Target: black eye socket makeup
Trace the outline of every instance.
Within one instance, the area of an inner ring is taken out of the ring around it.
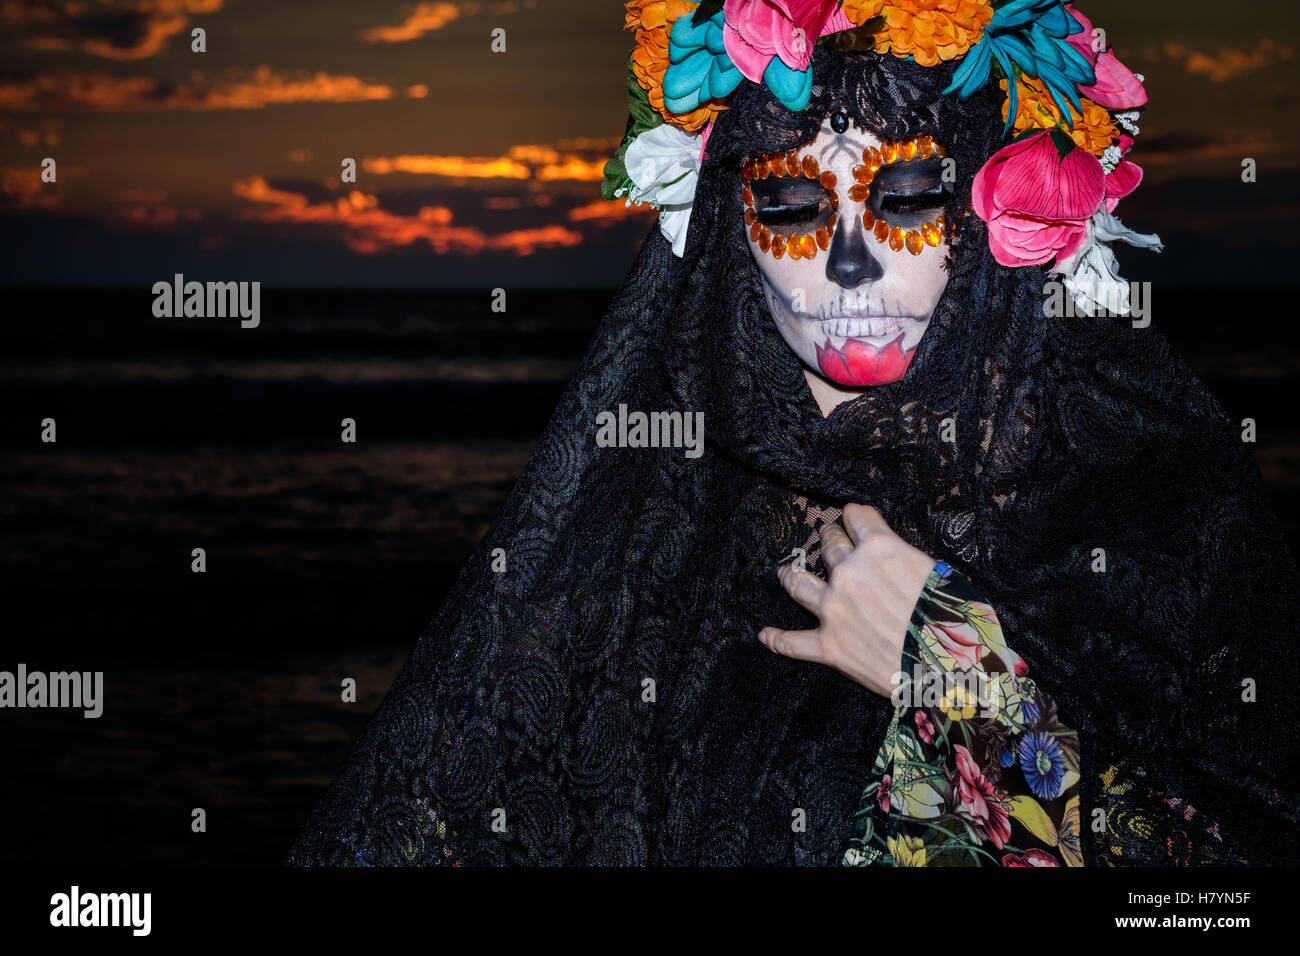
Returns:
[[[833,209],[832,202],[833,190],[827,190],[819,181],[795,180],[784,177],[772,177],[751,184],[756,220],[764,226],[785,231],[814,231],[819,226],[827,226]]]
[[[952,193],[943,178],[945,149],[927,135],[908,140],[883,142],[879,149],[868,145],[862,151],[862,162],[853,166],[849,198],[865,204],[861,226],[894,251],[905,249],[918,256],[925,245],[938,246],[943,240],[944,209]],[[801,151],[811,148],[811,142],[786,153],[763,156],[744,164],[741,169],[745,222],[753,242],[779,259],[788,252],[792,258],[811,258],[828,249],[838,218],[837,176],[832,171],[820,169],[815,158]]]
[[[944,207],[950,197],[950,190],[944,181],[942,159],[937,157],[925,160],[901,161],[879,168],[869,191],[868,204],[876,215],[890,214],[900,219],[911,217],[919,221],[935,210]]]

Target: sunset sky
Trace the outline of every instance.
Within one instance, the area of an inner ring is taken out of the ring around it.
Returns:
[[[135,284],[185,272],[197,278],[259,279],[268,285],[313,286],[614,285],[621,279],[654,214],[599,199],[600,168],[616,146],[626,121],[625,64],[632,42],[617,0],[485,0],[412,4],[382,0],[83,0],[41,3],[0,1],[0,283]],[[1166,282],[1293,281],[1300,210],[1300,132],[1296,126],[1299,6],[1286,0],[1252,0],[1231,6],[1163,0],[1087,0],[1080,4],[1129,66],[1146,76],[1151,101],[1133,158],[1146,169],[1147,181],[1118,211],[1131,226],[1163,235],[1175,255],[1145,269]],[[1240,183],[1242,157],[1258,159],[1259,183]],[[338,181],[343,157],[358,161],[358,183]],[[44,157],[57,160],[58,183],[39,182]],[[206,29],[207,53],[190,51],[193,28]],[[505,29],[507,51],[491,51],[491,30]]]

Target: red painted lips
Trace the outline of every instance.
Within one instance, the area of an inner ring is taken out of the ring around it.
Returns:
[[[836,349],[828,336],[824,346],[815,346],[819,367],[824,375],[839,384],[852,386],[886,384],[899,380],[908,366],[915,352],[915,347],[904,352],[902,348],[904,333],[900,332],[896,337],[884,346],[879,348],[851,338],[846,340],[843,349]]]

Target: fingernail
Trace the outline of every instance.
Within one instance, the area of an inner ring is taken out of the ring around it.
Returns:
[[[766,646],[767,642],[767,634],[765,630],[761,630],[758,634],[758,639],[760,643]]]

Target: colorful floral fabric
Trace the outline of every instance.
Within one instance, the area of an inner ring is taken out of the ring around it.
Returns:
[[[941,560],[931,572],[910,621],[903,651],[904,675],[894,692],[895,712],[865,788],[844,865],[945,866],[1081,866],[1079,737],[1061,721],[1051,698],[1030,679],[1028,664],[1006,645],[994,610],[964,577]]]

